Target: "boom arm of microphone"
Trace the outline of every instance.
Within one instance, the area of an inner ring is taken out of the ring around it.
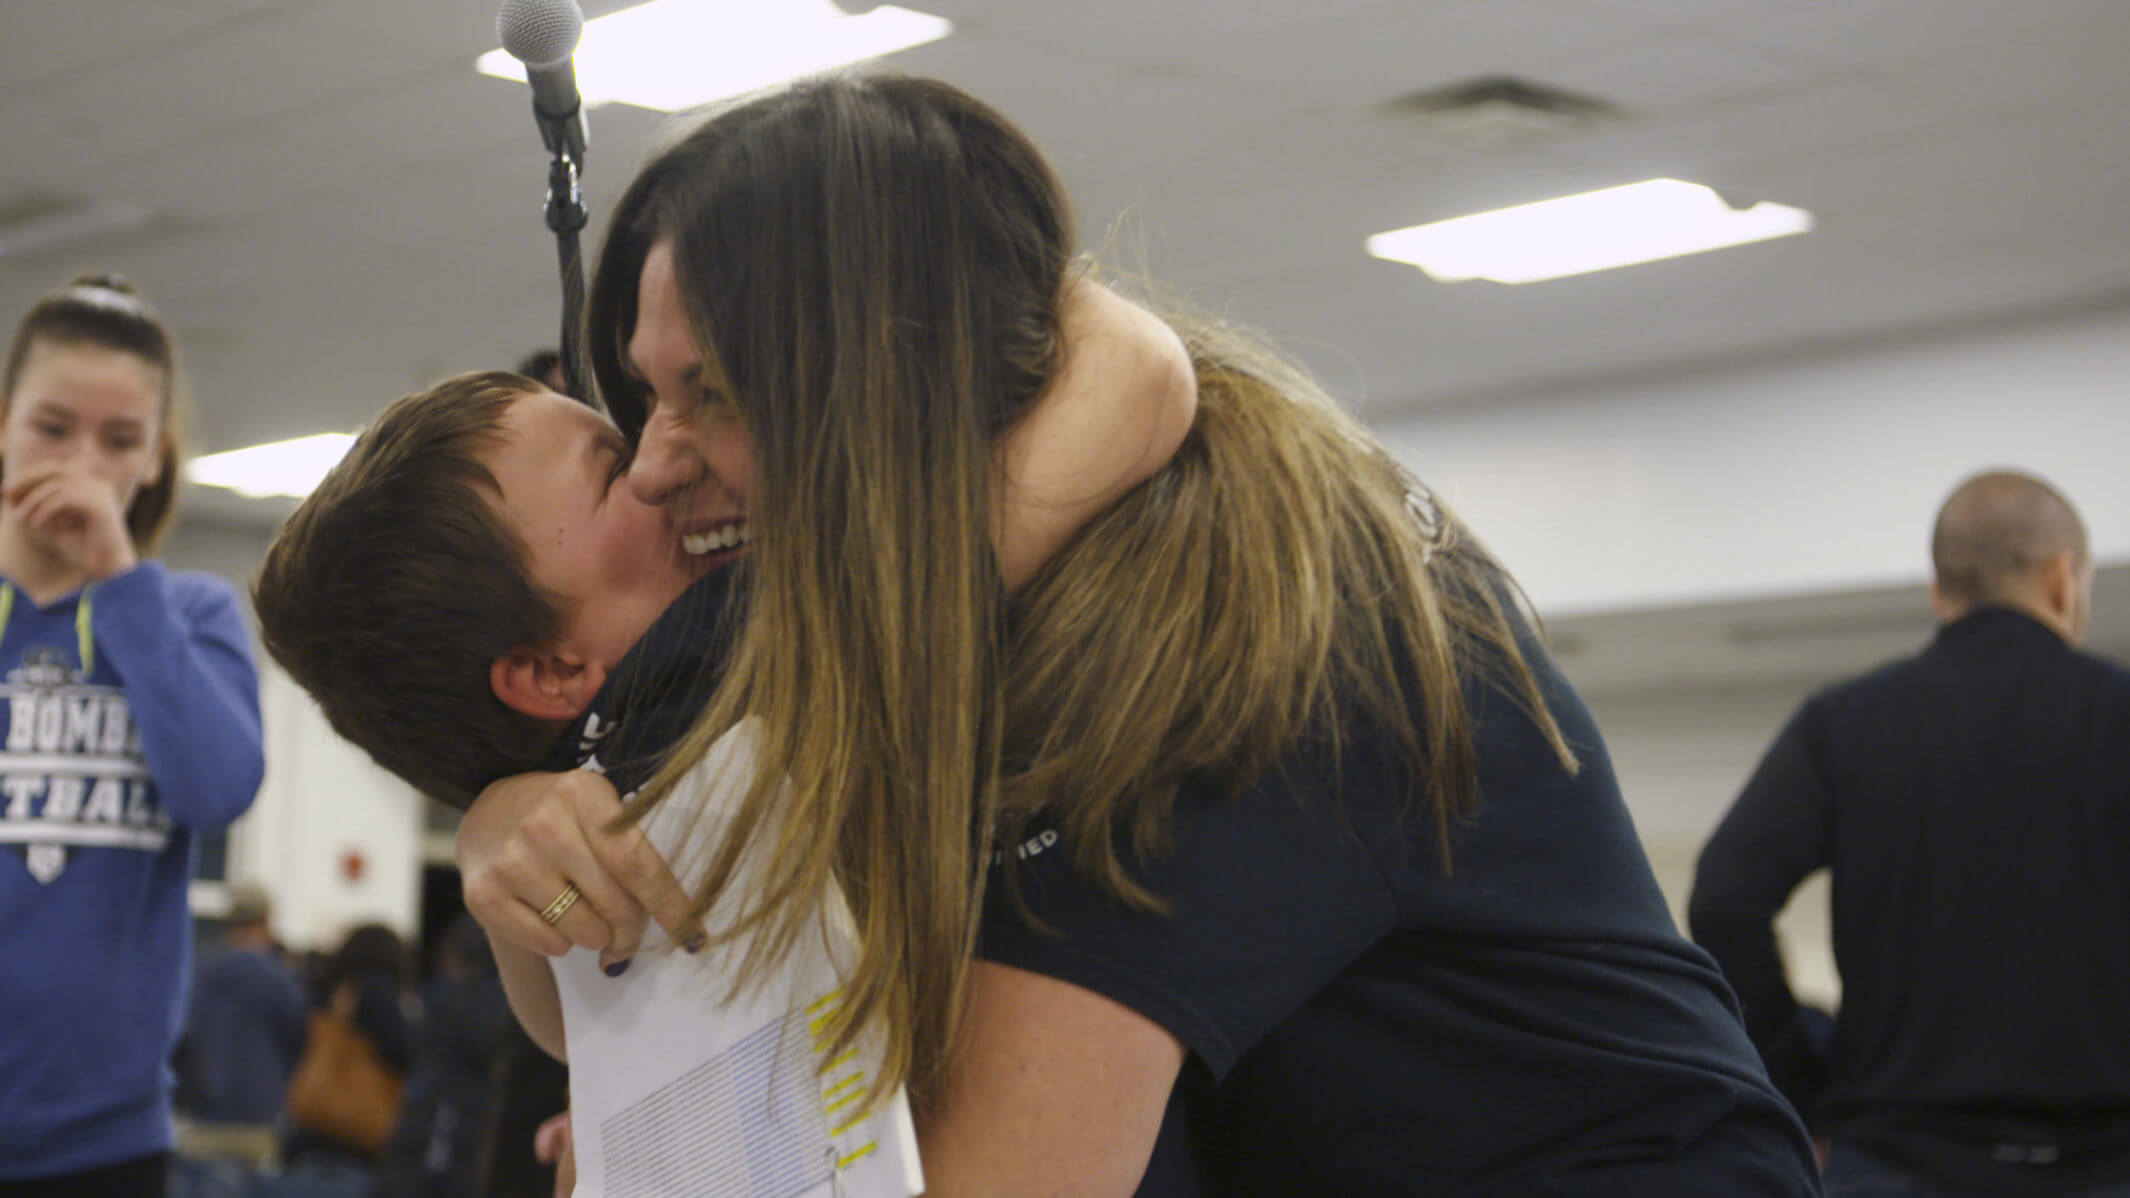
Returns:
[[[582,343],[581,318],[585,292],[583,263],[577,235],[589,220],[578,178],[587,147],[587,127],[572,58],[583,28],[583,15],[575,0],[504,0],[497,16],[497,32],[506,50],[526,65],[535,115],[545,147],[551,155],[545,221],[556,238],[563,293],[560,352],[568,392],[592,402]]]

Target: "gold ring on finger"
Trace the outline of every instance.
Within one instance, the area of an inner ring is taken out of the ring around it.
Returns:
[[[568,883],[560,893],[540,913],[541,920],[550,925],[555,925],[582,895],[579,889],[574,883]]]

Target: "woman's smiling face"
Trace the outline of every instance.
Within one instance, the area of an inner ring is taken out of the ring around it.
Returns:
[[[666,508],[688,550],[720,561],[740,553],[748,543],[748,500],[753,464],[746,431],[721,379],[709,377],[678,289],[672,246],[661,240],[647,254],[640,279],[636,323],[626,347],[627,366],[646,389],[648,411],[636,458],[629,470],[629,487],[638,500]]]

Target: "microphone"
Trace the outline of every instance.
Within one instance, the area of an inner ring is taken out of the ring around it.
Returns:
[[[533,96],[533,108],[548,152],[581,164],[586,150],[586,123],[572,59],[585,22],[576,0],[504,0],[496,16],[496,30],[504,49],[525,65]]]
[[[571,57],[582,36],[584,17],[576,0],[503,0],[496,19],[497,34],[505,50],[525,65],[543,141],[551,156],[545,218],[556,239],[563,294],[560,349],[569,393],[589,396],[580,325],[584,298],[583,268],[578,235],[589,220],[578,178],[586,150],[587,126]]]

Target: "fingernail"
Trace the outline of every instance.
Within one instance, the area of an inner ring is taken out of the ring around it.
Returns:
[[[705,948],[707,943],[706,933],[698,931],[682,943],[683,950],[690,954],[697,954]]]
[[[631,959],[625,958],[603,966],[603,973],[610,978],[616,978],[625,973],[629,966]]]

